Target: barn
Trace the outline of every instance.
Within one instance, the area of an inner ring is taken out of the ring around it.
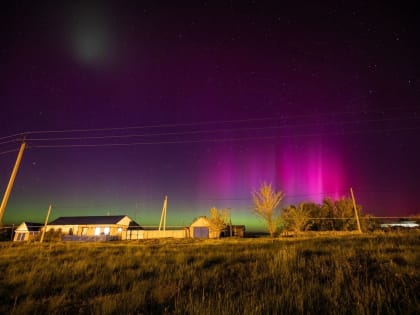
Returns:
[[[13,242],[14,241],[31,241],[35,240],[40,233],[41,228],[42,224],[41,223],[27,222],[23,222],[15,229]]]
[[[59,231],[63,237],[63,240],[94,240],[98,239],[111,240],[123,239],[123,235],[130,229],[134,229],[138,230],[142,228],[129,217],[125,215],[121,215],[117,216],[85,216],[63,217],[58,218],[47,225],[46,232]]]

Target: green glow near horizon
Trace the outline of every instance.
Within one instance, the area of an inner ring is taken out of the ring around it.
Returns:
[[[83,208],[69,205],[65,207],[55,206],[53,205],[50,220],[51,221],[61,216],[80,216],[103,215],[127,215],[141,225],[148,226],[158,226],[161,214],[161,209],[158,205],[154,206],[138,208],[131,206],[117,206],[116,203],[110,203],[106,206],[90,206],[86,202]],[[34,201],[18,202],[14,201],[9,204],[6,210],[4,218],[4,223],[17,225],[24,221],[44,223],[49,204],[45,202],[45,206],[38,201]],[[209,210],[186,210],[188,207],[168,207],[167,220],[167,226],[189,226],[196,217],[208,215]],[[231,212],[232,225],[245,225],[246,231],[265,231],[264,224],[257,217],[247,210],[236,210]]]

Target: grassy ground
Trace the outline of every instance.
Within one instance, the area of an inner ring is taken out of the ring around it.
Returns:
[[[0,243],[0,314],[165,314],[392,314],[420,314],[419,298],[420,286],[420,235],[418,231],[406,233],[355,235],[316,236],[312,234],[308,237],[271,239],[265,238],[247,239],[197,240],[151,240],[122,243],[36,243],[28,244],[5,242]]]

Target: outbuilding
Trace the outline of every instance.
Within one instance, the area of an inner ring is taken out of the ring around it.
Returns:
[[[231,225],[227,227],[229,228],[228,231],[229,235],[228,236],[240,237],[244,237],[245,233],[245,225]]]
[[[40,232],[42,225],[41,223],[27,222],[23,222],[15,229],[13,241],[34,241],[40,233]]]
[[[216,238],[219,236],[214,233],[210,234],[210,225],[211,227],[210,220],[205,216],[200,216],[194,220],[190,226],[190,236],[193,238]]]
[[[234,236],[237,237],[244,237],[245,229],[245,225],[239,225],[225,224],[223,228],[219,230],[212,229],[212,225],[210,219],[205,216],[200,216],[194,220],[190,226],[190,237],[195,238],[214,238]]]
[[[227,236],[227,225],[226,225],[220,230],[219,230],[212,228],[212,225],[210,219],[205,216],[200,216],[194,220],[190,226],[190,237],[195,238],[218,238],[222,236]]]

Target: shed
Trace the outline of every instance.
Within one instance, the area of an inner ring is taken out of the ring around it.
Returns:
[[[205,216],[201,216],[194,220],[190,226],[190,236],[193,238],[216,238],[220,237],[222,233],[220,233],[211,229],[211,224],[209,219]]]
[[[47,232],[52,231],[60,231],[65,240],[79,240],[100,238],[111,239],[122,239],[123,233],[132,228],[141,229],[138,223],[134,221],[129,217],[125,215],[121,215],[117,216],[85,216],[63,217],[58,218],[47,225]]]
[[[234,225],[228,224],[224,230],[222,231],[222,235],[220,236],[227,237],[231,237],[229,236],[236,237],[244,237],[245,233],[245,225]]]
[[[245,225],[231,225],[231,229],[232,231],[231,235],[233,236],[240,237],[244,237],[245,233]]]
[[[42,225],[41,223],[27,222],[23,222],[15,229],[13,241],[31,241],[35,240],[38,235],[39,235]]]

